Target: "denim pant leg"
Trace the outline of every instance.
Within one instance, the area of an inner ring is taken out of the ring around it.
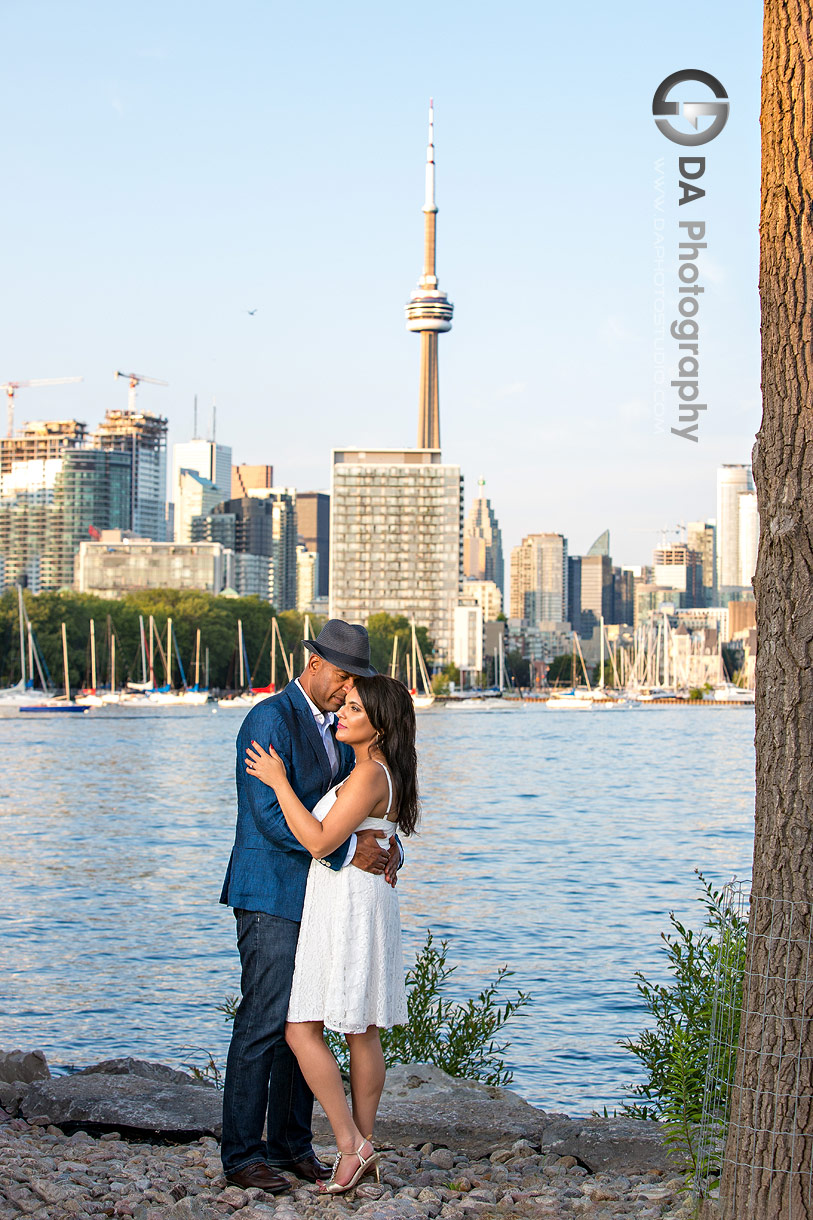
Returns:
[[[233,1172],[257,1162],[284,1164],[300,1159],[311,1151],[312,1095],[285,1040],[284,1031],[292,981],[299,923],[265,913],[236,910],[237,932],[242,971],[241,981],[242,999],[235,1016],[225,1075],[221,1155],[226,1172]],[[262,1140],[263,1123],[267,1120],[267,1143]]]

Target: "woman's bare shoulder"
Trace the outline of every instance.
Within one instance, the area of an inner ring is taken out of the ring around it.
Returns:
[[[358,761],[345,784],[356,790],[364,789],[370,791],[387,790],[387,782],[384,768],[372,759]]]

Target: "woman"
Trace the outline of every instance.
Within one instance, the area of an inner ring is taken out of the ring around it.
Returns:
[[[314,857],[309,873],[285,1035],[307,1082],[331,1122],[338,1150],[331,1177],[323,1189],[332,1194],[345,1193],[373,1169],[377,1176],[379,1155],[372,1144],[373,1125],[386,1074],[378,1029],[404,1023],[407,1015],[397,894],[384,878],[352,867],[335,872],[318,864],[358,829],[380,829],[384,843],[396,827],[406,836],[414,831],[418,818],[417,768],[414,707],[408,690],[398,681],[379,675],[357,679],[337,717],[336,738],[352,746],[357,761],[349,778],[327,792],[311,813],[301,804],[288,781],[283,762],[272,748],[265,752],[255,741],[245,754],[247,771],[273,788],[290,830]],[[323,1037],[324,1027],[344,1033],[349,1046],[352,1113],[348,1107],[338,1066]]]

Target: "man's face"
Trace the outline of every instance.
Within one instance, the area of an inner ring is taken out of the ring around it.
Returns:
[[[347,692],[353,687],[354,677],[312,653],[308,666],[310,680],[308,693],[315,704],[324,712],[336,712],[344,703]]]

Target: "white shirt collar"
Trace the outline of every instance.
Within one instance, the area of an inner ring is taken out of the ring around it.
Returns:
[[[298,677],[295,682],[306,700],[314,718],[320,726],[327,725],[332,725],[334,716],[333,712],[324,712],[318,708],[306,692]]]

